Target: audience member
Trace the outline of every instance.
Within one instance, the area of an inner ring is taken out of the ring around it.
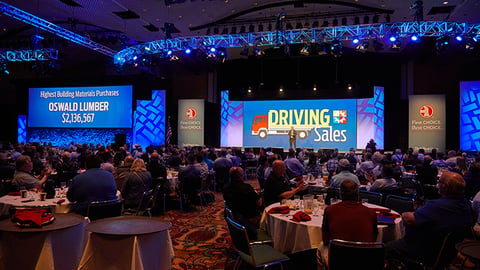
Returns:
[[[231,181],[230,184],[226,185],[223,191],[225,202],[234,215],[236,221],[245,226],[247,230],[250,239],[257,239],[257,229],[259,228],[260,218],[261,217],[259,209],[262,204],[262,198],[258,195],[250,184],[244,183],[244,173],[242,168],[238,167],[232,167],[230,170],[230,177]]]
[[[144,161],[141,159],[134,159],[130,172],[126,175],[124,184],[121,188],[121,193],[124,200],[124,209],[136,209],[141,201],[143,196],[144,192],[150,189],[152,182],[152,176],[150,172],[146,168]]]
[[[180,190],[182,191],[182,195],[184,200],[184,206],[188,211],[191,206],[196,198],[201,187],[201,172],[200,168],[196,164],[197,162],[195,154],[192,151],[187,158],[188,165],[179,169],[178,177],[180,184]]]
[[[114,176],[109,172],[100,168],[101,160],[97,155],[93,155],[88,156],[86,162],[87,170],[84,172],[74,177],[67,193],[67,197],[70,202],[72,202],[71,206],[71,210],[77,214],[86,215],[87,213],[88,205],[93,201],[99,201],[112,200],[116,198],[117,187],[116,186]]]
[[[398,189],[397,183],[396,181],[393,177],[394,170],[392,165],[391,163],[389,164],[383,164],[382,169],[381,178],[377,179],[376,178],[373,174],[368,177],[370,184],[372,184],[369,189],[369,191],[376,192],[381,192],[387,190],[393,190]]]
[[[284,162],[287,169],[287,175],[292,178],[300,176],[302,176],[304,171],[304,167],[302,163],[295,157],[295,150],[291,149],[290,147],[288,154],[288,155]]]
[[[474,223],[473,231],[476,237],[479,238],[480,238],[480,190],[475,196],[473,199],[472,204],[472,210],[473,210],[475,225]]]
[[[147,170],[151,173],[152,178],[155,178],[162,177],[163,179],[167,179],[167,171],[165,167],[160,163],[160,156],[158,152],[153,152],[150,156],[150,161],[147,166]]]
[[[427,184],[432,185],[436,185],[437,181],[438,169],[437,167],[431,165],[432,161],[432,159],[429,155],[425,155],[423,163],[417,164],[416,169],[416,180],[420,182],[422,185]]]
[[[320,177],[322,177],[322,170],[321,166],[317,161],[317,157],[315,153],[316,152],[310,152],[308,156],[308,163],[305,167],[305,173],[313,175],[315,178]]]
[[[476,195],[480,190],[480,162],[473,162],[470,166],[467,172],[464,177],[465,182],[466,184],[465,195],[467,199],[469,199]]]
[[[126,175],[130,172],[134,159],[133,156],[129,155],[127,156],[126,156],[123,162],[123,165],[116,168],[113,173],[115,179],[116,185],[119,189],[124,185]]]
[[[14,166],[8,163],[7,156],[5,153],[0,152],[0,180],[9,180],[13,179],[15,171],[15,166]]]
[[[359,242],[375,242],[377,238],[378,232],[376,215],[375,211],[363,205],[359,200],[359,187],[357,183],[350,179],[345,179],[340,186],[341,202],[328,206],[324,211],[322,227],[323,246],[320,250],[321,255],[318,261],[320,266],[324,265],[328,260],[327,256],[328,250],[328,246],[330,239],[336,239]]]
[[[258,166],[256,170],[256,175],[261,189],[264,189],[264,184],[266,179],[265,176],[265,171],[268,166],[267,157],[265,154],[261,154],[258,159]]]
[[[280,160],[275,160],[272,165],[272,171],[267,179],[265,183],[264,197],[265,205],[269,205],[274,203],[279,202],[283,199],[287,199],[291,197],[297,193],[304,190],[309,187],[304,183],[303,179],[298,181],[295,188],[290,187],[289,180],[285,177],[286,167],[284,162]]]
[[[468,231],[472,225],[472,215],[470,207],[464,197],[465,182],[460,174],[449,172],[444,172],[440,178],[438,186],[441,198],[434,200],[430,200],[414,212],[405,212],[401,215],[405,226],[405,236],[400,239],[386,243],[386,251],[387,257],[400,259],[405,258],[415,259],[422,262],[427,265],[433,265],[444,238],[446,234],[451,232]]]
[[[346,159],[341,159],[338,163],[340,171],[339,173],[333,176],[331,180],[330,187],[336,188],[340,188],[341,184],[345,179],[349,179],[353,181],[358,185],[360,185],[360,182],[357,176],[350,171],[350,162]]]
[[[42,186],[50,175],[52,170],[48,168],[44,168],[41,172],[37,177],[33,176],[31,173],[33,169],[33,164],[30,156],[22,155],[16,159],[16,170],[12,181],[12,185],[16,186],[17,188],[24,187],[28,190],[29,189]]]
[[[227,183],[229,183],[229,171],[233,166],[232,162],[230,158],[227,158],[227,151],[223,148],[220,153],[220,156],[214,161],[213,168],[214,172],[215,170],[216,177],[215,177],[217,184],[217,189],[218,191],[222,191],[223,186]]]

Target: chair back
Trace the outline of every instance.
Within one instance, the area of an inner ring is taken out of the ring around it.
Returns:
[[[433,270],[440,269],[445,269],[452,261],[456,256],[458,251],[455,246],[466,238],[472,235],[467,229],[463,231],[457,231],[448,233],[444,238],[438,254],[435,263],[432,268]]]
[[[99,219],[113,217],[120,216],[122,212],[122,208],[123,200],[117,198],[115,199],[103,201],[95,201],[91,202],[88,206],[87,213],[87,217],[92,221]]]
[[[384,244],[380,242],[356,242],[334,239],[329,242],[328,270],[361,269],[370,269],[368,270],[384,269],[384,263],[385,251]]]
[[[254,258],[250,255],[252,254],[250,245],[250,241],[246,230],[245,227],[232,220],[233,219],[227,216],[226,219],[231,238],[232,238],[232,242],[235,249],[244,253],[251,256],[253,260]],[[255,265],[255,261],[253,264]]]
[[[414,200],[411,198],[404,197],[395,195],[388,195],[386,198],[385,203],[385,207],[387,207],[401,214],[404,212],[412,212],[414,209]]]
[[[148,212],[150,216],[150,211],[152,207],[153,203],[153,190],[148,190],[143,193],[142,199],[141,199],[137,208],[136,214],[137,216],[143,213]]]
[[[382,199],[383,195],[381,193],[365,191],[361,189],[359,193],[360,199],[368,199],[368,203],[379,205],[382,205]]]
[[[423,187],[424,196],[425,200],[437,199],[440,198],[440,194],[438,193],[438,189],[436,185],[424,184]]]
[[[338,188],[329,187],[327,190],[327,195],[325,199],[325,203],[328,205],[330,205],[330,200],[333,198],[340,198],[340,192]]]

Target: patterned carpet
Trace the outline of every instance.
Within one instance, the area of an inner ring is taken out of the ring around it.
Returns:
[[[224,217],[224,206],[222,193],[215,193],[215,201],[205,206],[196,206],[195,211],[181,212],[177,210],[169,210],[163,215],[156,217],[161,220],[172,222],[172,227],[170,233],[175,254],[172,265],[172,269],[179,270],[210,270],[221,269],[232,270],[235,262],[236,256],[231,243],[231,240]],[[291,261],[283,265],[285,270],[310,269],[316,269],[315,262],[315,249],[312,252],[300,253],[289,255]],[[245,181],[252,185],[255,189],[259,189],[258,181],[254,180]],[[250,269],[245,263],[240,269]],[[280,269],[280,267],[271,267],[268,269]],[[173,207],[178,207],[178,205],[173,205]]]
[[[223,214],[223,197],[221,193],[215,193],[216,199],[214,202],[202,207],[199,206],[193,211],[183,213],[177,210],[172,210],[168,211],[163,215],[156,218],[171,222],[172,226],[170,233],[175,254],[173,261],[172,268],[176,270],[192,269],[196,270],[211,269],[232,269],[234,261],[231,258],[228,263],[229,267],[225,268],[225,263],[228,256],[231,252],[231,241]]]

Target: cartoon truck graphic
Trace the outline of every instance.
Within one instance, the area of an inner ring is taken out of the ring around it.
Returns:
[[[271,121],[269,121],[268,115],[256,115],[253,120],[252,127],[252,135],[258,135],[260,139],[266,139],[268,135],[284,135],[288,134],[289,130],[291,129],[291,125],[272,125]],[[307,138],[310,134],[314,126],[308,125],[297,125],[297,124],[293,126],[297,132],[298,138],[303,139]]]

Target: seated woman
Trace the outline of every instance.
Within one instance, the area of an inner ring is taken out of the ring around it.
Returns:
[[[124,199],[124,209],[136,209],[143,197],[143,193],[149,189],[152,182],[152,178],[151,173],[147,171],[145,163],[142,159],[135,159],[132,164],[131,171],[126,175],[124,183],[121,190],[122,196]]]
[[[393,176],[394,171],[393,167],[391,163],[383,164],[381,176],[382,178],[378,179],[375,179],[375,175],[374,174],[370,174],[366,175],[367,179],[368,179],[370,184],[372,184],[370,188],[369,187],[369,191],[381,192],[385,190],[393,190],[398,189],[397,183]]]

